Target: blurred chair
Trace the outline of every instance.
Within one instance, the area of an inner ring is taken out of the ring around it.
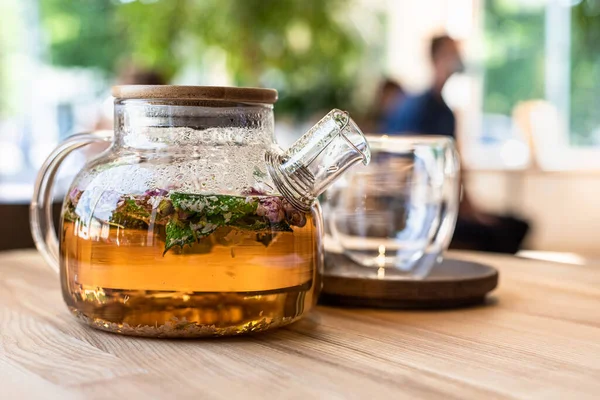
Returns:
[[[23,203],[10,204],[6,203],[0,203],[0,219],[3,223],[0,229],[0,251],[16,249],[33,248],[34,244],[29,228],[29,204]],[[59,219],[61,208],[61,203],[54,203],[53,208],[53,214],[55,226],[58,227]]]
[[[555,169],[560,167],[565,161],[566,156],[564,151],[567,147],[564,120],[555,106],[548,102],[543,100],[531,100],[517,104],[513,110],[513,119],[515,123],[522,131],[528,142],[531,154],[531,164],[533,169]]]

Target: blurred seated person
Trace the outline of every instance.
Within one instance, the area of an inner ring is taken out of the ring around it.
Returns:
[[[394,80],[388,78],[383,80],[378,89],[373,108],[371,112],[374,127],[373,131],[382,131],[381,123],[389,118],[400,106],[406,98],[406,94],[402,86]]]
[[[379,84],[374,94],[372,105],[364,115],[357,114],[352,118],[364,132],[381,132],[382,129],[381,122],[384,118],[396,109],[399,104],[405,99],[405,92],[400,84],[393,80],[385,77]]]
[[[423,93],[418,95],[409,96],[400,104],[383,118],[382,123],[385,133],[411,132],[422,134],[441,135],[455,137],[455,116],[442,97],[442,90],[448,79],[455,73],[462,72],[464,67],[456,42],[448,36],[440,36],[434,38],[431,43],[430,54],[434,69],[434,79],[432,87]]]
[[[449,136],[456,139],[455,129],[456,125],[455,116],[442,97],[442,91],[449,78],[455,73],[461,73],[465,68],[456,42],[447,35],[432,38],[430,49],[430,54],[434,72],[433,83],[430,89],[421,94],[408,97],[382,120],[383,131],[391,135],[408,134],[435,135]],[[488,214],[481,211],[473,205],[463,186],[463,194],[455,233],[451,244],[451,248],[507,253],[517,253],[529,228],[527,223],[511,216],[500,216]]]

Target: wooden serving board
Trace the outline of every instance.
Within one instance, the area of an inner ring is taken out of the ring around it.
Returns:
[[[382,278],[378,277],[377,268],[370,268],[359,265],[342,254],[326,253],[324,285],[320,299],[321,303],[336,305],[414,309],[435,308],[448,308],[468,306],[484,302],[487,293],[496,288],[498,283],[498,273],[496,269],[486,265],[470,261],[448,258],[435,265],[427,276],[421,279],[408,279],[392,275],[386,271],[386,276]]]

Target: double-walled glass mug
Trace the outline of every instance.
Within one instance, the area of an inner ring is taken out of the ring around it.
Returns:
[[[326,223],[334,241],[350,259],[363,266],[378,268],[377,277],[396,279],[425,277],[447,248],[452,237],[457,217],[459,190],[459,162],[453,140],[447,137],[427,136],[367,136],[372,152],[372,161],[368,167],[352,170],[330,188],[326,195]]]
[[[322,253],[322,215],[316,198],[353,163],[370,161],[369,147],[363,135],[345,111],[333,110],[285,152],[274,145],[273,106],[278,92],[269,89],[172,86],[124,86],[112,88],[115,99],[115,136],[107,137],[97,133],[72,136],[50,155],[38,176],[31,208],[31,228],[37,247],[51,266],[60,274],[63,297],[73,314],[95,328],[132,335],[163,337],[221,336],[261,331],[293,322],[312,308],[321,287]],[[72,150],[97,141],[112,141],[110,148],[79,171],[64,201],[58,238],[55,233],[50,209],[52,182],[59,164]]]

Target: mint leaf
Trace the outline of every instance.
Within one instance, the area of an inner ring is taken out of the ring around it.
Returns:
[[[181,224],[177,219],[171,219],[166,225],[165,232],[166,230],[165,249],[163,255],[168,251],[175,246],[178,246],[182,248],[186,245],[192,246],[196,240],[196,236],[189,224]]]
[[[223,216],[224,224],[247,215],[255,213],[258,206],[258,197],[246,197],[222,195],[203,195],[180,193],[176,192],[171,194],[170,198],[176,210],[182,210],[188,213],[195,214],[204,215],[208,217],[218,215]]]
[[[167,235],[165,252],[174,246],[192,245],[198,239],[209,235],[221,228],[229,227],[247,231],[271,233],[272,232],[292,232],[292,228],[285,220],[285,215],[280,198],[275,197],[212,195],[204,195],[175,192],[170,194],[170,200],[174,209],[174,214],[171,221],[167,225]],[[176,226],[171,226],[173,220],[177,220]]]
[[[130,218],[140,220],[148,223],[150,216],[150,212],[140,205],[136,203],[135,199],[126,199],[123,206],[117,208],[116,212],[121,213],[121,214]]]
[[[127,228],[142,229],[146,227],[150,221],[150,212],[145,208],[137,203],[134,199],[129,198],[121,201],[110,217],[108,222],[111,224]]]

